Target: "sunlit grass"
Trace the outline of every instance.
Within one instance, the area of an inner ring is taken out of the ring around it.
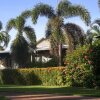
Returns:
[[[96,96],[100,97],[100,89],[93,89],[83,88],[73,87],[69,87],[55,86],[21,86],[7,85],[1,85],[0,88],[0,92],[23,92],[24,94],[24,92],[39,93],[44,93],[59,94],[70,95],[74,95],[89,96]]]

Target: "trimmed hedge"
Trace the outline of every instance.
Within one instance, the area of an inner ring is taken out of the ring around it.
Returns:
[[[7,84],[16,85],[50,85],[48,86],[53,85],[64,85],[65,83],[65,75],[66,77],[65,72],[65,68],[63,67],[55,67],[57,68],[51,67],[53,68],[49,67],[51,68],[35,68],[19,69],[10,69],[0,70],[0,84],[5,84],[9,85]]]

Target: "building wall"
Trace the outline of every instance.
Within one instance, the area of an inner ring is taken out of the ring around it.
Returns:
[[[50,48],[50,43],[49,39],[45,39],[42,41],[38,44],[37,43],[37,48],[46,48],[44,47]]]

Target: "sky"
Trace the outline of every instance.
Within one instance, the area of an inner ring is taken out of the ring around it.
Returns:
[[[57,6],[57,4],[61,1],[59,0],[0,0],[0,20],[3,24],[3,30],[5,30],[6,25],[8,21],[12,18],[16,18],[17,16],[21,14],[21,12],[22,12],[28,9],[30,10],[30,9],[34,8],[34,7],[36,4],[41,2],[44,3],[51,5],[55,10]],[[68,0],[73,4],[79,4],[85,7],[90,13],[91,17],[91,21],[93,21],[98,18],[100,18],[100,9],[98,7],[98,0]],[[39,18],[36,25],[33,25],[30,18],[29,20],[28,18],[27,25],[31,25],[34,29],[36,34],[37,40],[38,40],[43,37],[45,36],[46,22],[47,24],[48,19],[44,17],[39,17]],[[81,17],[74,17],[72,18],[67,19],[63,20],[66,22],[64,23],[71,22],[75,23],[81,26],[85,32],[86,32],[86,31],[88,28],[80,18]],[[14,29],[9,32],[9,33],[11,37],[10,42],[7,49],[5,50],[9,50],[10,48],[10,46],[12,42],[16,36],[16,32]]]

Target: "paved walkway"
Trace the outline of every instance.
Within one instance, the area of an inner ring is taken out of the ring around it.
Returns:
[[[25,93],[0,93],[0,95],[6,96],[6,97],[10,99],[8,100],[100,100],[100,98],[92,97],[78,96],[68,96],[56,94],[39,94]]]
[[[36,95],[25,95],[11,96],[6,96],[11,100],[100,100],[100,98],[89,97],[75,96],[68,96],[58,95],[44,94],[40,94]]]

